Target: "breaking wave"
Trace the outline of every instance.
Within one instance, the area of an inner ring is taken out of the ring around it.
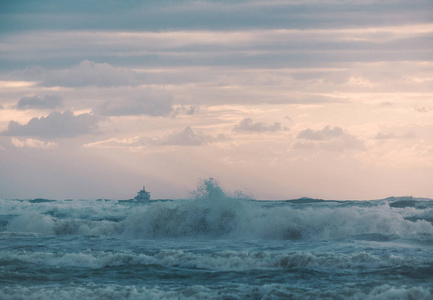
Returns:
[[[390,198],[383,200],[358,202],[344,201],[323,201],[302,199],[295,201],[254,201],[242,196],[228,196],[214,179],[202,181],[190,200],[154,201],[146,203],[89,200],[85,201],[26,201],[0,200],[0,207],[3,214],[0,218],[0,231],[16,233],[33,233],[53,235],[77,235],[110,236],[118,238],[165,238],[190,237],[213,238],[306,240],[318,240],[335,239],[351,237],[365,239],[391,239],[404,238],[425,241],[433,241],[433,201],[428,199],[404,198]]]
[[[230,195],[222,190],[214,179],[203,180],[189,200],[154,201],[72,200],[61,201],[44,199],[24,200],[0,200],[0,279],[0,299],[10,300],[23,299],[245,299],[433,299],[431,284],[433,261],[431,250],[433,243],[433,201],[429,199],[397,197],[371,201],[329,201],[305,198],[283,201],[255,201],[241,195]]]

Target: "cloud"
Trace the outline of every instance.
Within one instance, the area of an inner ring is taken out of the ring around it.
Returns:
[[[160,139],[155,141],[155,145],[166,146],[174,145],[181,146],[198,146],[209,143],[218,142],[223,142],[231,139],[224,134],[220,134],[215,137],[196,132],[189,126],[182,131],[177,133],[171,134]]]
[[[385,133],[379,132],[374,138],[374,139],[379,140],[398,139],[408,139],[413,138],[416,136],[415,133],[411,132],[407,132],[406,134],[402,135],[396,135],[393,133]]]
[[[429,112],[430,110],[429,108],[423,107],[416,107],[415,110],[422,113]]]
[[[355,28],[364,25],[382,25],[393,24],[397,21],[408,20],[417,20],[421,22],[428,22],[430,14],[426,13],[431,9],[429,1],[414,1],[416,5],[402,1],[370,1],[366,2],[346,1],[198,1],[107,1],[103,7],[98,6],[98,2],[78,0],[71,3],[67,1],[56,1],[56,5],[52,5],[50,1],[38,1],[38,5],[28,5],[23,9],[21,2],[9,1],[8,8],[2,16],[4,24],[12,24],[4,28],[9,31],[18,31],[28,28],[39,30],[69,30],[73,28],[86,28],[90,31],[116,29],[121,32],[130,29],[138,31],[148,30],[157,31],[165,31],[175,29],[215,28],[220,29],[243,28],[298,28],[302,29],[311,28],[341,28],[351,24]],[[60,16],[62,22],[58,22]]]
[[[139,115],[162,116],[167,116],[173,112],[173,99],[171,95],[164,93],[158,93],[150,90],[140,97],[133,99],[111,100],[106,102],[94,109],[94,113],[97,114],[107,116],[128,116]]]
[[[319,150],[334,151],[342,151],[348,149],[352,149],[359,150],[364,148],[364,144],[363,141],[356,137],[345,132],[342,128],[338,127],[331,128],[330,126],[326,126],[321,130],[313,130],[309,128],[305,130],[301,131],[297,137],[299,139],[307,140],[307,142],[299,142],[294,144],[293,147],[299,149]]]
[[[388,139],[394,139],[397,137],[392,133],[383,133],[379,132],[374,138],[375,139],[381,140]]]
[[[239,124],[235,125],[233,129],[234,131],[243,132],[275,132],[285,130],[287,129],[281,127],[281,123],[277,122],[271,125],[260,122],[256,122],[255,124],[251,118],[244,118]]]
[[[326,140],[341,136],[345,133],[344,132],[342,128],[338,127],[331,128],[327,126],[321,130],[313,130],[309,128],[305,130],[300,132],[298,136],[299,139],[316,140]]]
[[[48,71],[43,75],[44,79],[43,80],[42,85],[47,86],[55,86],[78,87],[90,86],[105,87],[120,86],[125,85],[136,86],[139,82],[136,73],[126,69],[114,67],[106,63],[97,63],[87,60],[85,60],[70,69]]]
[[[58,95],[46,95],[43,97],[36,96],[30,97],[24,97],[20,99],[17,105],[17,109],[23,110],[26,109],[54,109],[61,106],[62,104],[62,97]]]
[[[57,147],[59,145],[55,142],[46,142],[36,139],[29,138],[27,139],[21,140],[14,137],[12,137],[11,142],[15,147],[23,148],[24,147],[36,148],[45,149],[49,149]]]
[[[106,140],[102,140],[85,144],[84,147],[88,147],[90,148],[94,147],[101,148],[115,148],[128,147],[132,147],[143,146],[145,143],[143,139],[137,136],[136,137],[128,138],[111,138]]]
[[[157,143],[159,145],[171,145],[192,146],[198,146],[208,142],[208,137],[204,135],[194,132],[192,128],[188,125],[183,131],[176,133],[171,134],[165,137],[160,139]]]
[[[211,143],[220,143],[230,141],[230,137],[224,134],[219,134],[215,136],[204,134],[193,130],[189,125],[179,132],[175,132],[165,136],[157,138],[141,137],[138,136],[126,138],[112,138],[105,140],[97,141],[83,145],[86,147],[109,148],[120,148],[124,147],[131,148],[140,148],[144,146],[154,147],[157,146],[199,146]]]
[[[90,114],[82,114],[75,116],[70,110],[63,113],[59,112],[53,112],[45,117],[31,119],[27,124],[22,125],[14,121],[10,121],[7,130],[3,132],[3,135],[10,136],[28,136],[51,139],[54,138],[71,138],[82,135],[94,133],[98,132],[98,125],[97,127],[98,118]]]
[[[175,112],[174,110],[173,116],[176,116],[180,114],[191,115],[197,114],[200,109],[200,107],[198,106],[193,106],[195,105],[189,106],[181,105],[177,107],[176,106]]]

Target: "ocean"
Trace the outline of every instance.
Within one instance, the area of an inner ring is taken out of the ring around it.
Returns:
[[[0,299],[244,299],[433,299],[433,199],[400,197],[366,201],[328,201],[306,198],[282,201],[260,201],[241,196],[229,196],[211,179],[201,185],[190,199],[137,201],[103,200],[50,200],[44,199],[20,200],[0,199]]]

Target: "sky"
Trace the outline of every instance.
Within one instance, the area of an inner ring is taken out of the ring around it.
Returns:
[[[202,178],[214,177],[229,193],[241,192],[256,199],[292,199],[302,197],[343,200],[379,199],[391,196],[433,197],[433,0],[376,0],[356,1],[327,0],[175,1],[18,0],[0,2],[0,198],[13,199],[43,198],[54,199],[130,199],[144,184],[152,193],[152,198],[187,198]]]

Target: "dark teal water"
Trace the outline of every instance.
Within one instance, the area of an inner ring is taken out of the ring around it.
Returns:
[[[130,201],[96,200],[47,201],[43,199],[27,200],[0,200],[0,299],[433,299],[433,200],[408,197],[359,202],[349,201],[318,201],[307,199],[292,201],[259,201],[231,198],[218,191],[190,200],[154,201],[139,203]]]

